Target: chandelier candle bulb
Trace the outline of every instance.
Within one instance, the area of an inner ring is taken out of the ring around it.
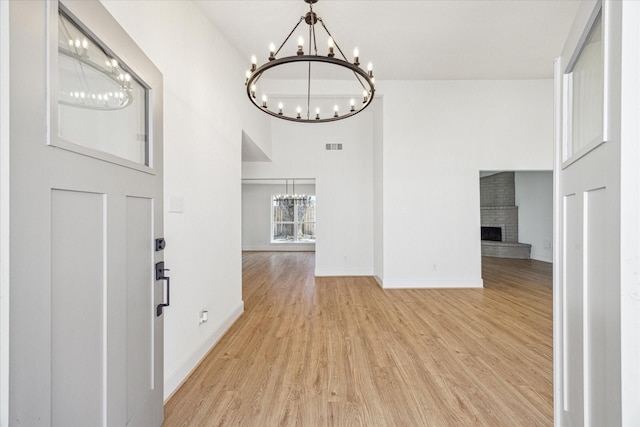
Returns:
[[[271,61],[275,59],[275,46],[272,42],[269,47],[269,52],[270,52],[269,56],[269,60]]]
[[[298,48],[297,55],[302,55],[304,54],[303,49],[304,44],[304,40],[302,36],[301,35],[298,39]]]
[[[355,111],[355,101],[356,100],[352,99],[350,101],[350,106],[351,106],[350,110],[351,112]]]
[[[252,98],[256,98],[256,85],[254,84],[255,85],[251,85],[251,94]]]
[[[354,65],[359,66],[359,51],[357,47],[355,47],[353,52],[354,60]]]
[[[279,110],[278,114],[281,115],[283,114],[283,105],[284,104],[280,103],[278,105]]]
[[[262,97],[262,106],[263,108],[267,108],[267,97],[268,96],[264,95]]]
[[[300,119],[301,117],[301,108],[299,107],[298,106],[296,110],[297,114],[296,119]]]
[[[315,119],[318,120],[320,119],[320,114],[319,116],[320,109],[318,108],[316,108],[316,115]]]
[[[373,66],[372,62],[369,62],[368,65],[368,71],[369,77],[373,78]]]
[[[334,43],[333,38],[330,37],[328,40],[328,48],[329,50],[328,57],[333,57],[335,56],[334,51]]]
[[[257,66],[257,57],[254,55],[252,55],[251,60],[251,70],[252,72],[256,70]]]
[[[363,92],[363,103],[366,103],[368,100],[368,93],[365,89]]]

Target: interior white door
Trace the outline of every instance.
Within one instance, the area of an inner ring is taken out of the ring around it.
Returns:
[[[98,1],[40,1],[10,3],[11,43],[11,216],[16,219],[11,225],[12,239],[9,420],[11,424],[67,426],[161,426],[163,419],[163,316],[156,313],[156,307],[165,301],[165,280],[156,280],[154,264],[163,261],[162,250],[156,250],[155,239],[163,236],[162,193],[162,75]]]
[[[621,425],[620,361],[621,354],[620,337],[620,163],[619,56],[620,2],[587,1],[582,4],[570,33],[561,57],[556,62],[556,203],[555,306],[554,312],[555,346],[556,425],[591,426]]]

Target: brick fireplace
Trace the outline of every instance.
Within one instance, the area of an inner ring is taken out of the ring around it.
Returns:
[[[530,259],[531,245],[518,242],[518,208],[515,204],[515,172],[502,172],[480,178],[481,242],[482,255],[506,258]]]

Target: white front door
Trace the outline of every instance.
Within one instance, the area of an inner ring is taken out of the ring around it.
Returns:
[[[163,418],[163,317],[156,308],[167,300],[166,280],[156,280],[155,265],[163,260],[162,249],[156,247],[156,239],[163,237],[162,194],[162,75],[98,1],[32,1],[10,3],[11,91],[11,288],[9,424],[68,426],[161,426]]]
[[[582,2],[561,57],[556,62],[556,196],[556,249],[554,270],[555,384],[555,403],[556,425],[569,426],[608,426],[621,425],[621,404],[620,242],[621,238],[620,222],[621,208],[620,172],[620,38],[621,2]]]

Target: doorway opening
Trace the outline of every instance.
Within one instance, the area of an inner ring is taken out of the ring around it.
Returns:
[[[315,178],[280,178],[276,179],[242,179],[242,251],[308,251],[315,252],[316,230],[316,209]]]
[[[553,171],[479,171],[480,226],[479,235],[481,242],[481,255],[490,257],[523,259],[532,259],[552,263],[553,219]]]

